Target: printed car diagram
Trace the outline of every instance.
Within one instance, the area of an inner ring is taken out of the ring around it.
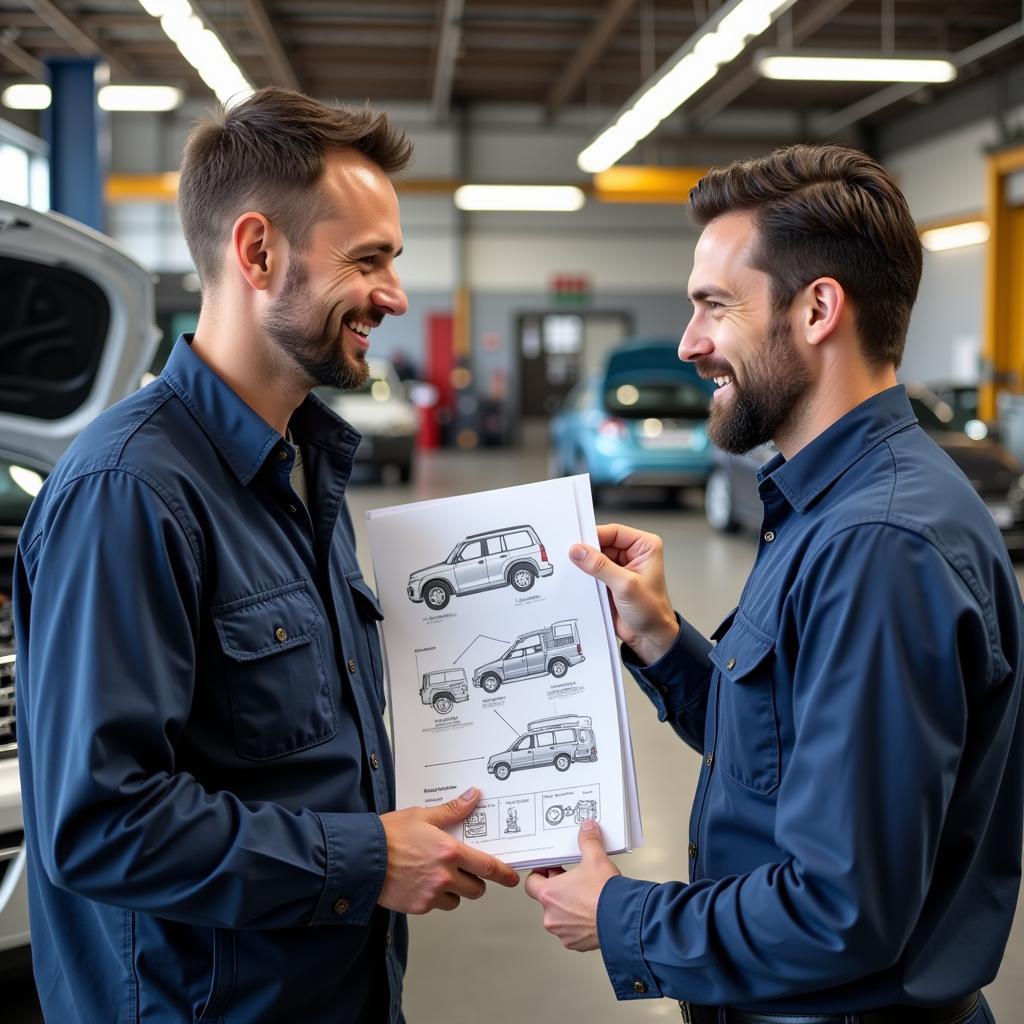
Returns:
[[[472,534],[458,542],[444,561],[416,570],[410,574],[407,589],[408,598],[415,603],[425,602],[433,611],[440,611],[448,605],[451,597],[508,586],[521,593],[530,590],[538,578],[551,576],[554,570],[544,545],[532,525],[524,524]]]
[[[493,755],[488,759],[486,771],[500,781],[504,781],[516,770],[554,766],[559,772],[567,772],[574,762],[596,762],[598,757],[591,717],[562,715],[540,719],[528,723],[526,732],[522,734],[505,750]]]
[[[437,713],[443,715],[452,711],[454,704],[469,700],[468,684],[465,670],[461,668],[449,668],[444,670],[430,671],[423,674],[420,695],[422,704],[432,706]]]
[[[570,668],[584,661],[576,619],[556,622],[547,627],[521,634],[501,657],[475,668],[472,679],[472,684],[491,694],[495,693],[503,683],[550,674],[556,678],[562,678]]]

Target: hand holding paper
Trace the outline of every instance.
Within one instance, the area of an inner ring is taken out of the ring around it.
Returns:
[[[495,857],[457,841],[443,830],[461,822],[470,814],[480,799],[480,790],[472,789],[458,798],[432,808],[414,807],[384,814],[381,818],[387,840],[388,854],[386,874],[378,902],[388,909],[411,914],[424,914],[434,909],[454,910],[462,898],[479,899],[486,890],[485,878],[511,888],[519,882],[517,873]]]
[[[652,664],[665,654],[677,636],[679,628],[667,591],[663,562],[663,543],[659,536],[619,524],[604,524],[597,527],[601,552],[585,544],[574,544],[569,551],[570,558],[582,571],[606,584],[611,595],[613,619],[618,637],[630,646],[644,664]]]

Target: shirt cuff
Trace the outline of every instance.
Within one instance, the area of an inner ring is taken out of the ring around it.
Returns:
[[[326,858],[324,886],[310,925],[351,925],[364,926],[370,922],[384,881],[387,863],[387,844],[384,829],[379,816],[373,813],[317,813],[324,834]]]
[[[616,997],[620,1000],[663,997],[655,977],[644,960],[641,942],[641,930],[644,906],[656,883],[617,876],[606,881],[599,898],[597,912],[597,928],[602,958]]]
[[[676,612],[676,619],[680,627],[673,644],[657,661],[647,666],[642,665],[634,651],[626,644],[620,645],[623,663],[655,707],[660,721],[667,721],[670,709],[680,712],[703,695],[710,677],[711,664],[707,654],[713,645]],[[694,694],[687,691],[687,679],[693,679],[695,674],[702,684]]]

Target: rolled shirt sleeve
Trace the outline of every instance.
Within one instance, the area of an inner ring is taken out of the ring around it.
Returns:
[[[107,469],[79,476],[47,499],[44,515],[19,550],[14,580],[18,638],[19,730],[28,734],[22,766],[23,788],[32,789],[25,820],[48,877],[55,884],[90,899],[188,923],[233,928],[274,928],[315,924],[367,924],[376,904],[387,864],[383,828],[376,814],[336,814],[290,809],[271,802],[244,801],[224,789],[211,792],[176,764],[176,746],[193,706],[201,606],[202,546],[177,505],[138,471]],[[338,911],[338,893],[345,893],[344,913]]]

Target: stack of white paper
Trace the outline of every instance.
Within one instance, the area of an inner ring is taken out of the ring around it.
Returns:
[[[384,611],[382,637],[396,765],[398,806],[437,805],[477,785],[484,797],[455,835],[519,868],[579,860],[578,825],[585,817],[599,820],[608,852],[622,852],[643,844],[634,767],[618,650],[605,588],[575,567],[567,555],[573,542],[598,543],[588,477],[580,476],[370,511],[366,514],[378,594]]]

